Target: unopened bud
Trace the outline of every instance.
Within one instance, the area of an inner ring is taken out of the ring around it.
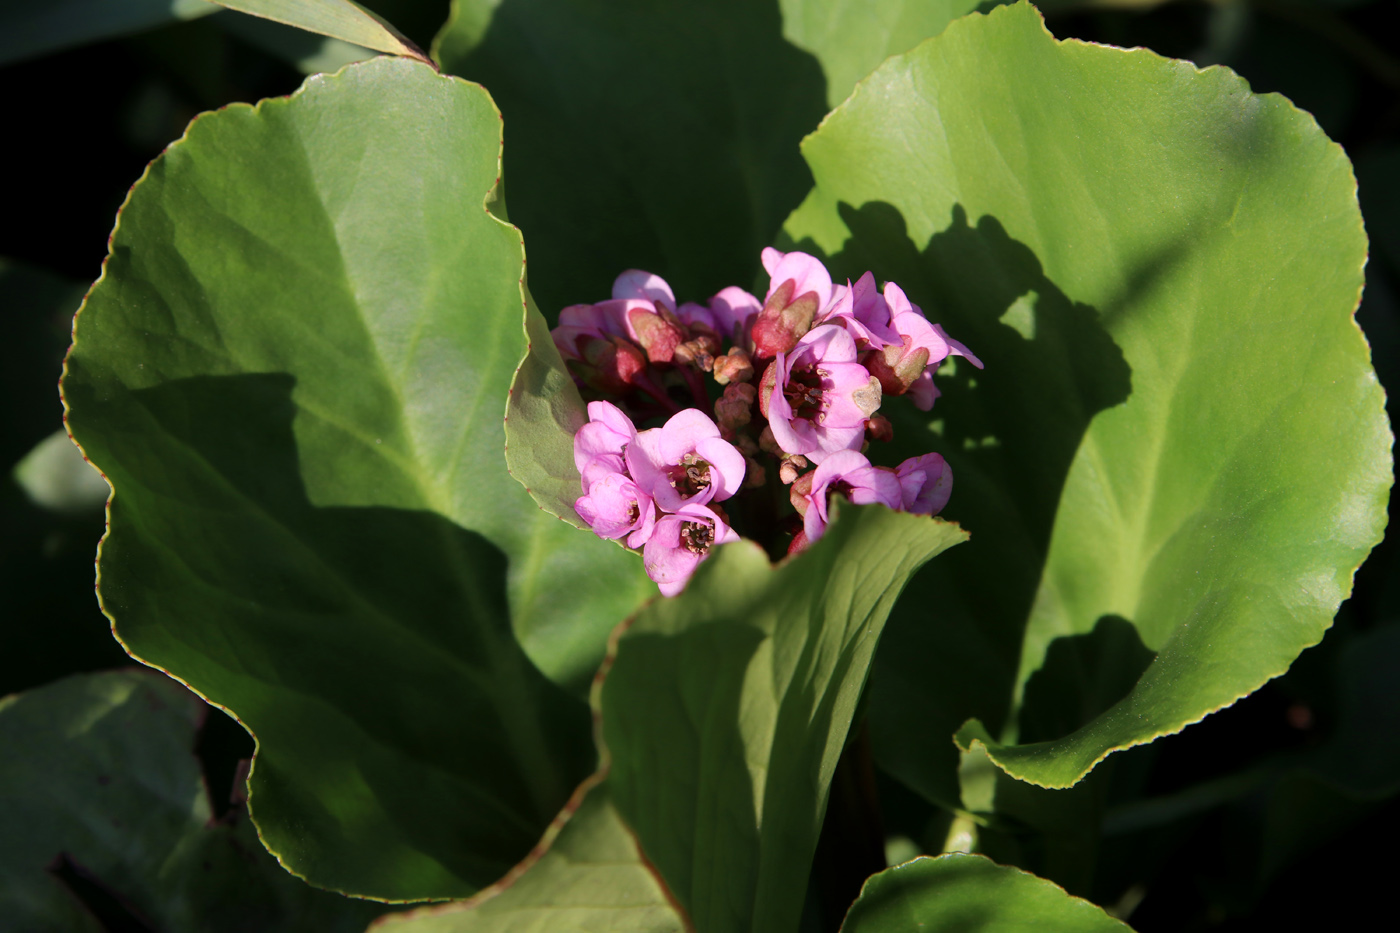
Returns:
[[[677,348],[685,338],[681,323],[668,311],[653,304],[654,311],[639,306],[630,308],[628,312],[628,321],[639,342],[646,352],[647,358],[652,362],[671,362]]]
[[[799,477],[791,484],[789,492],[790,500],[794,508],[801,516],[805,517],[807,510],[810,505],[810,497],[815,471],[811,471]]]
[[[873,440],[887,442],[892,440],[894,435],[893,426],[889,419],[882,415],[877,414],[865,421],[867,436]]]
[[[809,465],[807,459],[800,455],[793,455],[783,459],[779,469],[779,477],[784,484],[791,484],[800,476],[802,471]]]
[[[744,485],[747,488],[756,488],[761,487],[766,484],[766,468],[751,457],[746,457],[746,463],[747,467]]]
[[[727,354],[717,357],[714,361],[713,368],[714,378],[719,384],[724,385],[731,383],[742,383],[750,381],[754,374],[754,368],[748,353],[742,347],[733,347]]]
[[[902,345],[889,345],[880,350],[872,350],[862,355],[861,362],[879,382],[885,395],[903,395],[922,374],[929,360],[929,351],[925,348],[919,348],[907,353]]]
[[[790,351],[811,328],[818,308],[819,298],[815,292],[806,292],[801,295],[794,296],[796,282],[790,278],[775,289],[757,316],[751,332],[756,356],[762,358],[774,357],[777,353]]]
[[[722,397],[716,401],[714,410],[718,424],[722,431],[736,432],[741,428],[750,423],[752,419],[752,407],[757,395],[757,390],[753,385],[746,383],[737,383],[727,386]]]
[[[772,431],[771,426],[766,426],[761,433],[759,439],[759,447],[764,451],[778,457],[784,456],[784,453],[776,441]]]

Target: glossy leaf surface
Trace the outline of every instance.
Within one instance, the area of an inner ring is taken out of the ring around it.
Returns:
[[[496,879],[528,852],[593,761],[587,708],[541,675],[519,643],[555,678],[587,681],[609,627],[633,608],[646,581],[631,556],[542,514],[504,468],[502,418],[509,380],[524,351],[520,234],[485,210],[499,168],[500,118],[483,90],[403,60],[382,59],[312,80],[293,97],[204,116],[150,168],[125,205],[102,278],[79,316],[64,385],[70,431],[114,487],[98,592],[130,652],[177,675],[211,700],[234,711],[259,741],[249,804],[267,843],[294,870],[320,885],[386,898],[463,896]]]
[[[892,280],[988,364],[947,373],[932,420],[911,415],[896,423],[896,435],[922,444],[934,432],[959,484],[947,513],[975,532],[975,542],[925,572],[897,612],[877,672],[873,712],[877,751],[888,768],[933,799],[956,803],[955,754],[941,740],[970,715],[982,718],[993,759],[1013,776],[1052,787],[1073,784],[1108,753],[1175,731],[1257,688],[1322,636],[1360,563],[1382,533],[1390,476],[1390,437],[1364,339],[1352,320],[1366,251],[1349,163],[1308,117],[1277,96],[1254,96],[1234,74],[1131,51],[1053,40],[1032,7],[1022,4],[958,21],[940,36],[885,65],[803,145],[818,186],[786,227],[790,239],[826,253],[842,276],[868,270]],[[1046,673],[1054,716],[1031,716],[1028,682],[1050,662],[1058,639],[1063,660],[1107,667]]]
[[[107,929],[84,904],[123,911],[161,930],[253,931],[359,931],[374,914],[376,906],[316,890],[287,874],[260,845],[247,819],[234,810],[228,819],[215,821],[194,749],[196,729],[209,709],[186,689],[163,675],[141,669],[76,676],[0,701],[0,744],[12,752],[0,759],[0,796],[7,802],[0,814],[0,909],[7,929],[93,931]]]
[[[972,933],[1023,929],[1059,933],[1121,933],[1130,929],[1092,903],[1069,895],[1052,883],[1013,868],[1001,866],[981,856],[952,854],[933,858],[918,858],[871,877],[842,926],[843,933],[900,933],[918,929]]]

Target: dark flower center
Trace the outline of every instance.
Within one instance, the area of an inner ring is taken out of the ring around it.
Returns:
[[[666,471],[670,484],[685,498],[692,497],[711,485],[710,464],[692,452],[684,455],[678,465],[666,467]]]
[[[699,522],[684,522],[681,527],[680,537],[682,545],[691,552],[703,556],[708,550],[714,539],[714,531],[711,525]]]
[[[792,408],[794,417],[812,421],[818,420],[823,407],[823,395],[820,376],[815,370],[793,370],[784,389],[784,394]]]

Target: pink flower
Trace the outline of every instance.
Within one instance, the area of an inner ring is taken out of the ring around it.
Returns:
[[[709,306],[714,316],[715,328],[722,337],[730,340],[736,346],[751,352],[753,347],[751,333],[753,324],[762,308],[762,304],[755,296],[740,288],[732,286],[722,290],[710,299]]]
[[[658,584],[662,595],[673,596],[681,591],[699,563],[705,559],[713,546],[739,540],[739,536],[729,528],[716,512],[701,504],[687,504],[673,514],[663,515],[656,523],[643,551],[644,568],[649,577]]]
[[[906,460],[897,467],[895,472],[901,487],[901,504],[903,510],[914,514],[935,515],[945,506],[951,494],[953,479],[951,470],[942,456],[934,452]]]
[[[582,489],[587,495],[593,482],[610,473],[626,473],[624,453],[637,436],[636,428],[626,414],[610,402],[596,401],[588,404],[589,421],[576,432],[574,439],[574,457],[576,466],[582,478]]]
[[[755,356],[772,357],[781,352],[790,351],[811,328],[818,314],[832,301],[833,289],[830,274],[819,260],[803,252],[782,253],[772,248],[765,248],[761,259],[771,278],[765,302],[751,329]]]
[[[948,337],[940,326],[929,322],[918,307],[911,304],[902,289],[892,281],[885,286],[884,297],[891,313],[889,327],[897,335],[897,339],[882,347],[872,344],[872,349],[865,354],[863,361],[873,375],[879,380],[884,391],[892,396],[909,393],[917,408],[929,410],[938,394],[932,383],[932,373],[950,355],[963,356],[980,369],[983,364],[966,347]]]
[[[701,505],[725,500],[738,491],[744,480],[746,465],[743,455],[732,445],[722,439],[720,430],[710,418],[698,409],[686,409],[674,415],[661,427],[640,432],[627,449],[625,459],[630,474],[664,512],[676,512],[689,505]]]
[[[824,460],[810,476],[810,490],[805,497],[807,501],[803,515],[803,531],[808,543],[818,540],[823,535],[829,521],[829,496],[840,495],[857,504],[880,503],[894,509],[900,509],[903,500],[901,482],[894,471],[885,468],[872,466],[864,455],[854,450],[842,450],[832,454]]]
[[[639,383],[646,382],[647,359],[642,350],[630,340],[630,334],[622,315],[622,307],[613,301],[595,305],[574,305],[561,310],[559,325],[551,331],[552,338],[564,359],[573,364],[570,368],[581,382],[605,392],[620,395]]]
[[[819,317],[818,324],[841,324],[852,334],[858,348],[862,350],[869,348],[879,349],[889,344],[900,344],[900,337],[890,326],[890,309],[884,298],[878,292],[873,274],[867,271],[853,286],[836,286],[831,304]]]
[[[616,539],[628,535],[628,547],[641,547],[650,537],[656,523],[656,513],[651,497],[628,477],[620,473],[605,473],[590,484],[586,495],[576,500],[575,509],[598,536],[608,539]]]
[[[650,362],[671,362],[676,347],[686,340],[685,326],[678,317],[674,295],[669,285],[660,276],[640,270],[626,270],[615,280],[612,291],[613,301],[600,303],[600,307],[605,306],[624,323],[629,337],[643,347]]]
[[[805,335],[790,353],[781,352],[764,373],[759,390],[760,405],[779,447],[787,454],[803,454],[818,463],[834,451],[860,448],[867,420],[880,407],[881,385],[858,361],[854,339],[844,328],[834,325],[822,325]]]

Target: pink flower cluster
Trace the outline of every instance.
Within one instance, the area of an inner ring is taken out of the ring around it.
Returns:
[[[941,510],[951,492],[952,474],[942,456],[930,452],[890,468],[871,464],[864,452],[872,440],[891,440],[893,425],[877,412],[885,396],[908,396],[916,407],[929,411],[938,395],[932,375],[949,355],[960,355],[980,369],[981,361],[924,316],[893,281],[880,293],[869,271],[853,284],[834,284],[822,262],[805,253],[765,249],[761,258],[771,280],[764,301],[737,287],[725,288],[706,304],[677,304],[668,283],[653,274],[631,269],[617,278],[610,301],[564,308],[552,337],[581,388],[599,399],[588,404],[590,420],[575,436],[574,450],[583,490],[575,509],[597,534],[642,549],[645,569],[666,596],[677,593],[714,545],[739,539],[722,502],[751,489],[731,503],[747,536],[761,540],[784,531],[792,535],[789,553],[820,538],[828,524],[831,495],[929,516]],[[793,511],[783,518],[773,479],[786,486]],[[640,431],[636,423],[663,422]]]

